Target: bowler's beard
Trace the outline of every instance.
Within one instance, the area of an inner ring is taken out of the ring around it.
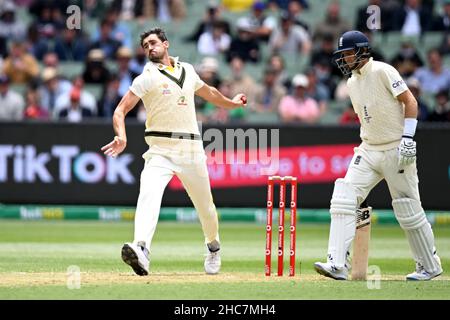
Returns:
[[[148,57],[151,62],[156,63],[161,63],[162,61],[162,57],[163,59],[164,54],[160,54],[159,56],[155,55],[153,57],[150,53]]]

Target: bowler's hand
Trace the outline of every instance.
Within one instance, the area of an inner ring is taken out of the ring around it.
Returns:
[[[401,142],[398,148],[398,163],[399,167],[403,167],[413,163],[416,161],[416,142],[411,138],[402,138]]]
[[[117,136],[115,136],[113,141],[106,145],[101,148],[105,155],[113,157],[116,157],[125,149],[127,142],[126,140]]]
[[[246,106],[247,104],[247,96],[246,98],[245,94],[237,94],[232,100],[235,105],[236,108]]]

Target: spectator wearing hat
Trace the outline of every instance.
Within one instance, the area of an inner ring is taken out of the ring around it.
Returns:
[[[262,1],[258,0],[253,3],[252,8],[251,15],[249,19],[254,28],[253,32],[256,39],[261,41],[268,42],[269,39],[272,32],[277,26],[277,19],[271,15],[267,15],[265,11],[267,5]]]
[[[311,43],[310,38],[306,30],[299,26],[294,24],[292,16],[287,12],[283,12],[280,16],[280,24],[273,32],[268,43],[272,53],[283,53],[291,54],[302,53],[308,55],[310,54],[311,47]]]
[[[47,67],[43,69],[41,76],[42,83],[39,88],[40,104],[49,114],[52,114],[55,108],[57,100],[63,96],[68,94],[71,90],[72,86],[70,82],[64,79],[59,78],[57,69],[51,67]]]
[[[260,59],[260,50],[258,42],[255,38],[253,34],[254,28],[250,21],[247,17],[242,17],[237,20],[236,26],[237,30],[237,36],[232,39],[226,58],[229,63],[234,56],[238,56],[245,62],[258,62]]]
[[[336,43],[341,34],[351,29],[351,27],[348,22],[341,17],[340,12],[340,5],[338,1],[333,1],[327,6],[326,16],[324,20],[316,25],[313,37],[313,42],[319,41],[323,38],[325,34],[329,34],[333,35],[334,43]]]
[[[293,77],[292,82],[293,92],[281,100],[279,107],[279,113],[283,122],[294,122],[296,121],[308,123],[316,123],[319,119],[321,113],[317,101],[307,96],[306,91],[309,84],[308,78],[302,74],[298,74]]]
[[[18,40],[14,40],[11,46],[11,51],[9,56],[4,60],[3,67],[3,71],[8,77],[12,83],[19,84],[25,84],[33,80],[38,76],[39,72],[39,66],[37,60],[31,55],[27,53],[23,43]]]
[[[39,93],[38,89],[33,86],[28,86],[26,93],[26,105],[24,113],[24,119],[33,120],[49,120],[49,114],[46,109],[43,108],[40,104],[40,100]]]
[[[9,79],[5,74],[0,74],[0,120],[13,121],[19,121],[23,119],[23,114],[25,103],[21,95],[9,89]]]
[[[201,80],[207,84],[214,87],[218,88],[221,84],[222,80],[219,74],[219,63],[215,57],[204,57],[199,65],[197,66],[196,70]],[[196,109],[200,112],[199,117],[205,112],[206,104],[206,100],[205,100],[199,96],[195,95],[194,98]]]
[[[58,56],[61,61],[84,61],[86,57],[88,50],[90,44],[86,38],[79,32],[75,29],[64,28],[61,35],[56,38],[55,43],[54,51]]]
[[[133,72],[130,68],[130,63],[132,56],[132,52],[129,48],[125,47],[120,47],[117,52],[118,72],[119,81],[120,79],[119,95],[123,97],[128,90],[131,84],[135,77],[140,74]]]
[[[430,113],[427,119],[427,121],[438,122],[450,122],[450,106],[449,95],[448,90],[440,90],[436,95],[436,104],[434,108],[433,112]]]
[[[104,63],[105,55],[101,49],[93,49],[89,51],[88,56],[83,74],[83,79],[85,83],[96,84],[104,84],[108,82],[110,75],[110,73]]]
[[[195,28],[195,31],[184,39],[187,42],[193,42],[197,43],[200,37],[203,33],[208,31],[212,31],[212,27],[215,22],[221,22],[224,26],[224,32],[229,35],[231,35],[231,28],[229,22],[221,17],[221,9],[219,5],[215,1],[211,2],[211,0],[207,5],[205,14],[202,20],[199,25]]]
[[[255,92],[254,103],[249,105],[253,110],[260,113],[269,112],[273,113],[277,112],[281,100],[286,94],[286,89],[281,85],[277,83],[277,70],[269,67],[264,71],[264,74],[262,84],[256,85]]]
[[[436,94],[438,92],[445,89],[448,90],[450,87],[450,70],[443,65],[442,58],[441,54],[438,49],[430,49],[427,55],[428,63],[428,67],[422,67],[417,70],[413,75],[413,77],[418,79],[421,85],[422,91],[426,93]]]
[[[92,113],[90,109],[80,104],[81,93],[79,89],[74,87],[70,92],[69,97],[70,95],[70,106],[61,110],[58,115],[58,119],[64,119],[68,121],[68,122],[72,122],[76,123],[80,122],[85,118],[92,117]]]
[[[219,21],[213,22],[212,30],[204,32],[200,37],[197,46],[198,52],[202,55],[216,56],[227,51],[229,49],[231,41],[231,37],[225,33],[225,27],[223,23]]]
[[[415,78],[411,77],[407,79],[406,83],[408,87],[416,99],[418,104],[418,115],[417,119],[420,121],[425,121],[427,120],[430,108],[429,107],[423,100],[421,96],[422,95],[420,82]]]
[[[7,39],[24,39],[26,32],[26,28],[25,24],[17,19],[15,14],[16,10],[16,6],[11,0],[5,0],[0,7],[0,37],[3,37]]]

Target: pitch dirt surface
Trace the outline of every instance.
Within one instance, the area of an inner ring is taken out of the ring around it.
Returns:
[[[264,269],[265,225],[253,223],[220,223],[222,267],[219,275],[206,275],[202,269],[206,250],[199,223],[173,223],[161,222],[157,228],[151,250],[150,275],[145,277],[135,276],[130,267],[121,260],[120,254],[123,243],[132,240],[133,224],[129,222],[73,221],[31,221],[1,220],[0,225],[0,299],[125,299],[168,300],[239,299],[277,300],[329,299],[404,299],[450,299],[450,232],[448,227],[434,228],[437,249],[443,264],[444,274],[434,280],[426,282],[415,282],[405,281],[405,275],[413,271],[414,265],[404,233],[398,226],[373,225],[369,264],[375,272],[369,273],[369,281],[335,281],[318,275],[313,268],[314,262],[325,260],[329,229],[328,225],[299,224],[297,231],[297,252],[296,277],[288,277],[288,256],[285,257],[285,276],[276,277],[276,256],[272,260],[272,277],[265,277]],[[276,235],[274,235],[273,248],[276,253]]]

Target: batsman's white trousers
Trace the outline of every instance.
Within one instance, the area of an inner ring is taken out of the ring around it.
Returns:
[[[199,216],[205,239],[205,243],[209,243],[214,240],[219,241],[218,228],[218,218],[211,192],[209,177],[206,164],[206,155],[202,154],[196,154],[193,160],[192,155],[184,157],[176,157],[158,154],[153,154],[148,152],[144,155],[145,163],[144,168],[141,174],[140,183],[140,191],[137,203],[135,222],[134,242],[145,241],[146,247],[150,250],[152,240],[156,227],[158,221],[163,194],[167,185],[174,175],[179,178],[193,203]]]
[[[416,162],[403,168],[399,168],[398,161],[397,149],[392,149],[384,151],[378,151],[366,150],[358,147],[354,149],[355,152],[344,180],[349,183],[354,187],[357,197],[358,205],[362,203],[369,193],[382,179],[386,180],[392,199],[408,198],[420,201],[418,185],[419,180],[417,175]]]

